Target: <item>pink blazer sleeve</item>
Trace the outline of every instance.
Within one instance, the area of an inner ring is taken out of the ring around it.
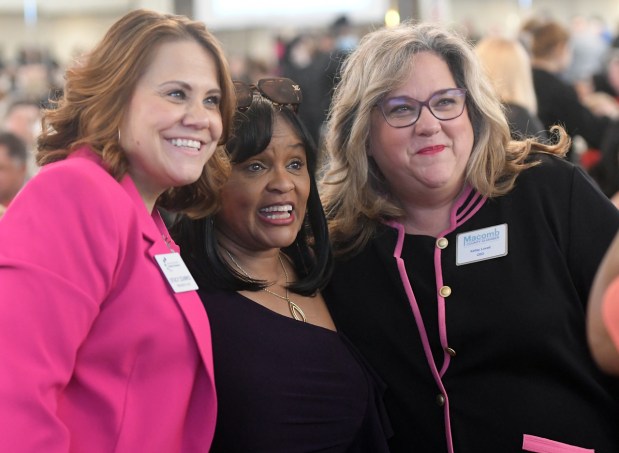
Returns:
[[[106,174],[87,168],[80,172],[45,168],[22,190],[0,222],[0,402],[0,444],[4,451],[32,452],[36,451],[57,452],[69,450],[68,431],[55,415],[58,395],[71,377],[76,354],[99,310],[99,306],[114,282],[116,264],[122,252],[122,226],[132,221],[132,213],[117,203],[116,182]],[[85,161],[85,167],[97,164]]]

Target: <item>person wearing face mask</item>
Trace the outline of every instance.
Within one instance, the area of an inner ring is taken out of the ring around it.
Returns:
[[[619,225],[619,212],[581,169],[563,158],[570,141],[561,127],[552,128],[552,142],[512,141],[504,110],[469,42],[438,25],[405,23],[397,27],[380,29],[366,35],[345,62],[332,106],[326,139],[326,168],[320,187],[336,256],[333,277],[323,292],[335,324],[359,349],[386,384],[385,402],[395,434],[390,440],[391,452],[482,453],[619,452],[617,381],[596,368],[586,344],[585,307],[595,272]]]
[[[182,218],[172,230],[184,258],[200,286],[199,290],[211,323],[216,382],[219,407],[216,430],[211,453],[282,453],[311,452],[388,453],[386,438],[390,429],[381,406],[382,387],[346,338],[336,331],[321,292],[330,275],[332,259],[325,219],[314,174],[317,156],[312,140],[296,114],[302,97],[299,85],[287,78],[260,79],[255,86],[236,81],[238,109],[234,119],[233,134],[226,145],[232,164],[231,174],[220,193],[220,209],[214,215],[197,220]]]
[[[0,444],[6,452],[208,452],[214,431],[216,408],[209,323],[190,276],[158,212],[159,207],[201,216],[212,212],[221,174],[227,167],[226,153],[220,145],[226,138],[234,107],[233,86],[220,44],[203,24],[183,17],[136,9],[118,20],[93,50],[67,71],[65,93],[53,108],[44,112],[44,128],[38,144],[38,161],[43,168],[19,193],[0,222],[0,343],[3,349],[0,364]]]

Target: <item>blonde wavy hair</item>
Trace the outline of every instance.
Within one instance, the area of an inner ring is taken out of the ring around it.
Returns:
[[[487,36],[476,44],[474,50],[502,102],[514,104],[526,109],[532,114],[537,114],[537,101],[533,83],[531,63],[529,55],[524,47],[518,40],[497,36]]]
[[[497,197],[508,193],[513,187],[518,174],[536,163],[526,160],[532,151],[564,155],[569,147],[569,138],[561,127],[553,128],[555,145],[540,143],[530,139],[523,141],[511,141],[509,129],[500,101],[475,56],[472,45],[463,38],[437,24],[405,22],[395,28],[381,28],[365,35],[353,53],[347,57],[342,68],[341,79],[335,91],[328,119],[325,141],[325,160],[322,171],[321,195],[329,222],[330,233],[337,255],[344,255],[361,249],[371,237],[380,221],[402,217],[403,210],[397,199],[391,196],[383,176],[372,159],[368,159],[368,146],[371,129],[370,117],[372,110],[383,97],[404,83],[409,76],[417,53],[430,52],[446,61],[458,87],[467,89],[467,110],[474,132],[473,149],[466,168],[465,181],[484,196]]]
[[[42,133],[39,138],[37,160],[41,166],[64,159],[79,147],[87,145],[101,157],[111,175],[119,180],[127,173],[128,162],[119,142],[119,125],[138,81],[149,65],[158,46],[166,42],[191,40],[196,42],[212,55],[216,63],[218,80],[222,93],[220,108],[223,126],[223,132],[217,149],[205,166],[200,178],[192,184],[183,187],[171,188],[159,197],[156,205],[172,211],[184,212],[193,217],[202,217],[210,214],[218,208],[217,194],[229,171],[229,164],[224,146],[227,139],[235,108],[235,94],[227,62],[220,44],[201,22],[190,20],[184,16],[165,14],[143,9],[128,13],[112,25],[102,40],[96,47],[67,70],[63,96],[44,112]]]

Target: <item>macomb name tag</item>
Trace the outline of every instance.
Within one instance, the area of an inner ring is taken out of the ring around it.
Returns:
[[[457,234],[456,265],[463,265],[475,262],[506,256],[508,252],[508,232],[507,223],[485,228]]]

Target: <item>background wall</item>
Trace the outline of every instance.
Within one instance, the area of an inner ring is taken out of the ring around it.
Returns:
[[[45,47],[62,65],[70,61],[75,53],[91,47],[98,41],[113,22],[129,10],[143,7],[166,12],[174,12],[174,0],[0,0],[0,59],[13,60],[21,47]],[[36,23],[32,20],[36,14]]]
[[[180,5],[184,5],[183,12],[190,10],[195,12],[199,9],[189,4],[191,0],[182,1],[164,0],[77,0],[70,2],[63,0],[0,0],[0,58],[6,61],[15,58],[19,49],[24,46],[42,46],[48,48],[53,57],[62,65],[70,62],[75,53],[91,48],[102,36],[107,28],[120,16],[131,9],[145,7],[167,12],[178,10]],[[406,19],[407,14],[423,20],[441,20],[469,30],[473,34],[482,35],[491,31],[512,35],[523,20],[534,15],[551,16],[568,24],[571,17],[576,14],[600,17],[613,34],[619,32],[619,0],[491,0],[376,0],[384,3],[384,8],[399,5]],[[302,14],[287,18],[273,17],[260,21],[259,25],[240,27],[212,26],[215,32],[230,55],[249,55],[269,61],[274,58],[273,38],[278,35],[288,37],[307,30],[325,30],[339,13],[332,10],[317,18],[313,17],[311,23],[304,21]],[[350,18],[360,33],[383,24],[379,16],[376,20],[358,19],[354,15]],[[37,5],[38,18],[36,24],[24,24],[23,3],[33,3]],[[202,19],[208,24],[217,22],[211,7],[212,0],[200,0]],[[314,0],[281,1],[285,4],[311,4]],[[260,2],[248,0],[247,4],[260,6]]]
[[[522,18],[537,16],[551,17],[568,24],[575,15],[596,16],[603,20],[613,33],[619,33],[619,0],[530,0],[526,1],[510,0],[493,1],[483,0],[450,0],[450,11],[448,20],[469,24],[480,33],[486,33],[490,31],[499,31],[505,33],[514,33]]]

